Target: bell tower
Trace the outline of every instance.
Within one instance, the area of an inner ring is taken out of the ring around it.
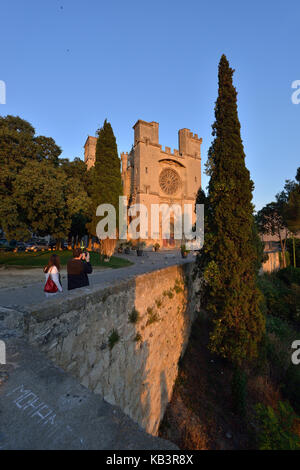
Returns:
[[[88,171],[92,166],[96,165],[95,164],[95,162],[96,156],[95,158],[96,149],[97,137],[89,136],[88,136],[84,146],[85,151],[84,152],[84,160],[87,166]]]

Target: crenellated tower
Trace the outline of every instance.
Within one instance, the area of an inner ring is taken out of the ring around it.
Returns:
[[[94,166],[96,157],[96,151],[97,137],[89,136],[88,136],[85,143],[84,148],[84,160],[87,166],[88,170],[93,166]]]
[[[150,122],[139,120],[133,125],[134,135],[134,143],[130,152],[121,152],[123,193],[127,198],[129,205],[139,203],[146,206],[150,215],[152,204],[158,204],[179,205],[183,211],[186,204],[192,205],[193,209],[192,214],[193,224],[195,219],[194,206],[198,190],[201,185],[201,147],[202,139],[186,128],[178,130],[178,149],[171,150],[170,146],[163,149],[159,142],[159,123],[154,121]],[[89,136],[85,145],[85,161],[89,169],[94,164],[97,138]],[[160,230],[153,239],[148,239],[147,244],[157,241],[166,248],[173,248],[179,244],[171,237],[167,241],[162,238],[161,226]]]

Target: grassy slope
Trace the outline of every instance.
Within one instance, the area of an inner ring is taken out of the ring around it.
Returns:
[[[45,266],[48,262],[50,255],[55,253],[60,257],[61,265],[64,266],[66,265],[68,260],[72,257],[72,253],[67,250],[62,251],[51,251],[32,253],[24,253],[26,252],[15,253],[9,252],[5,253],[1,252],[0,255],[0,265],[12,266],[27,267],[41,267]],[[110,268],[118,268],[128,266],[132,264],[130,261],[113,256],[111,258],[109,262],[103,262],[100,258],[99,254],[95,252],[90,253],[91,257],[91,262],[92,266],[99,267]]]

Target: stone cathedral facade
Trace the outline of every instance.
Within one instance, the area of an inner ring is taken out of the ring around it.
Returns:
[[[150,221],[151,204],[161,204],[166,203],[170,205],[176,204],[180,205],[183,212],[184,204],[195,204],[196,195],[201,183],[201,147],[202,139],[185,128],[178,131],[178,150],[171,151],[169,147],[162,148],[159,142],[159,124],[155,122],[147,122],[139,119],[134,126],[134,144],[130,152],[121,153],[123,193],[127,197],[129,204],[142,203],[147,207]],[[181,243],[174,239],[173,221],[171,216],[171,230],[169,239],[163,239],[160,228],[154,239],[146,241],[148,245],[158,241],[162,247],[171,248]],[[97,138],[89,136],[85,144],[85,159],[88,169],[95,164],[95,153]]]

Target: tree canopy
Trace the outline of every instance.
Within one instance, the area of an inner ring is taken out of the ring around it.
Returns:
[[[284,210],[284,217],[287,226],[290,232],[294,234],[300,232],[300,166],[297,170],[296,178],[297,184],[296,182],[291,186],[286,203]]]
[[[281,245],[282,258],[283,262],[283,267],[286,267],[286,245],[289,232],[296,234],[300,229],[300,185],[297,179],[299,172],[299,168],[297,169],[296,181],[286,180],[284,188],[281,192],[277,193],[275,197],[275,201],[270,202],[259,211],[256,216],[256,219],[260,232],[266,234],[278,237]]]
[[[88,188],[91,186],[85,163],[78,158],[71,162],[67,159],[60,159],[61,150],[52,137],[35,136],[35,130],[31,124],[17,116],[0,117],[0,224],[8,239],[26,240],[34,233],[41,236],[50,234],[53,238],[66,238],[70,232],[82,236],[86,231],[86,224],[89,219],[91,208]]]

